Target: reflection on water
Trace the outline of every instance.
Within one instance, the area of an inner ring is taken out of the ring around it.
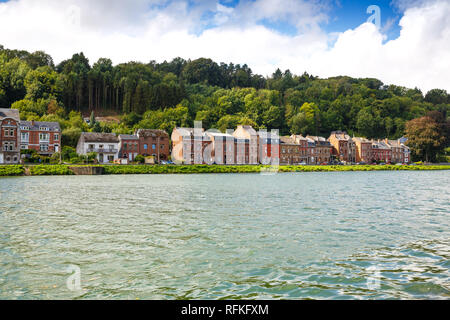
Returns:
[[[0,178],[0,298],[5,299],[203,299],[273,299],[420,298],[450,298],[450,202],[448,186],[450,171],[436,172],[380,172],[290,173],[267,176],[252,174],[168,175],[78,177],[36,177]],[[67,268],[72,265],[80,267],[82,292],[68,290],[66,283],[68,277]]]

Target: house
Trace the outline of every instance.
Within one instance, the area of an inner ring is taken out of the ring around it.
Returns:
[[[381,140],[373,140],[372,143],[372,157],[373,161],[383,162],[386,163],[391,163],[392,152],[391,148],[385,141]]]
[[[258,163],[265,165],[278,165],[280,161],[280,137],[277,132],[273,131],[269,132],[261,130],[258,133]]]
[[[15,109],[6,109],[0,108],[0,144],[1,148],[0,153],[0,164],[18,164],[20,161],[20,148],[19,150],[20,142],[20,118],[19,111]]]
[[[170,150],[170,142],[168,133],[162,130],[156,129],[139,129],[135,131],[135,135],[139,140],[138,144],[139,148],[138,153],[145,157],[152,156],[158,164],[159,163],[165,160],[169,160]]]
[[[328,140],[333,147],[333,155],[341,161],[350,162],[356,162],[356,148],[355,143],[352,139],[346,132],[338,131],[333,131],[328,139]]]
[[[58,122],[49,122],[27,121],[20,121],[20,146],[21,150],[36,150],[40,155],[49,156],[61,150],[61,129]]]
[[[209,152],[210,152],[210,156],[209,163],[213,164],[228,164],[230,165],[235,164],[236,160],[235,158],[236,156],[235,152],[236,146],[236,138],[228,133],[222,133],[218,131],[214,132],[210,130],[205,134],[208,135],[211,141]]]
[[[352,140],[354,141],[356,149],[356,162],[358,163],[363,162],[368,163],[372,162],[373,158],[372,153],[372,141],[369,140],[365,138],[359,137],[354,137]]]
[[[123,134],[119,135],[119,158],[122,159],[126,159],[130,162],[134,161],[136,157],[139,153],[139,138],[135,135],[130,135]]]
[[[385,139],[384,141],[391,149],[391,162],[394,163],[404,163],[404,150],[400,141],[401,140],[391,140]]]
[[[312,140],[314,143],[314,148],[309,150],[313,151],[312,152],[311,157],[314,158],[314,162],[317,164],[328,163],[331,161],[332,146],[331,144],[326,138],[318,136],[309,136],[309,135],[305,138]]]
[[[239,125],[235,131],[233,132],[233,136],[237,138],[237,143],[242,145],[237,151],[237,163],[240,164],[239,159],[245,158],[246,160],[245,164],[258,164],[259,162],[258,151],[258,147],[259,141],[257,132],[251,126],[247,125]],[[248,150],[245,146],[246,143],[248,146]],[[242,152],[246,152],[243,155]]]
[[[308,139],[304,137],[301,135],[291,135],[291,137],[295,142],[296,144],[300,145],[300,152],[301,162],[299,163],[303,163],[307,164],[309,161],[309,151],[310,153]]]
[[[203,128],[185,128],[177,127],[173,130],[171,138],[173,146],[172,149],[172,161],[177,163],[194,164],[205,164],[203,155],[206,148],[211,142],[211,138],[205,133]]]
[[[110,133],[105,133],[83,132],[80,137],[76,149],[78,154],[85,155],[89,153],[97,153],[96,158],[99,163],[103,164],[108,163],[112,163],[119,158],[119,139],[116,134]]]
[[[292,137],[286,136],[282,136],[280,138],[280,142],[279,149],[280,147],[279,157],[281,165],[298,165],[302,163],[306,163],[306,149],[302,144],[297,142],[302,140],[296,140],[293,135]]]

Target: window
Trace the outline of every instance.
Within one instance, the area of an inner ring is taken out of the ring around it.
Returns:
[[[88,148],[91,150],[93,150],[95,146],[93,144],[89,144]]]
[[[28,148],[28,146],[26,145],[21,145],[21,149],[23,150],[27,150]]]
[[[54,139],[55,141],[59,141],[59,134],[54,134]]]
[[[40,126],[39,131],[49,131],[49,128],[47,127],[41,127]]]
[[[124,143],[124,149],[127,149],[128,144],[126,143]]]
[[[9,130],[8,129],[4,129],[4,135],[5,137],[9,137]]]
[[[42,144],[40,146],[40,151],[48,151],[48,145]]]
[[[148,149],[148,145],[146,144],[144,144],[144,150],[147,150]]]
[[[152,144],[152,149],[155,150],[156,149],[156,145],[154,144]]]
[[[49,134],[47,133],[40,133],[39,136],[40,141],[49,141]]]
[[[10,137],[14,137],[15,133],[14,135],[14,129],[10,129]]]
[[[109,145],[109,150],[114,150],[114,145]]]
[[[163,148],[164,150],[164,144],[163,144],[160,146],[162,150]]]
[[[27,132],[22,132],[21,135],[21,140],[24,141],[28,141],[29,139],[29,133]]]

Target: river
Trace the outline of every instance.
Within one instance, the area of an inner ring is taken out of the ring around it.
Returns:
[[[320,299],[450,299],[450,171],[388,171],[377,172],[283,173],[273,175],[247,174],[74,176],[0,178],[0,299]]]

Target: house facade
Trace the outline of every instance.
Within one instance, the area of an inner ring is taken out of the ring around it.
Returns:
[[[356,149],[356,162],[359,163],[361,162],[370,163],[373,161],[372,148],[372,142],[369,140],[365,138],[359,137],[355,137],[351,139],[354,141]]]
[[[399,140],[391,140],[385,139],[384,141],[391,149],[391,162],[394,163],[405,163],[403,146]]]
[[[20,161],[20,120],[19,111],[15,109],[5,109],[1,108],[0,111],[0,144],[1,148],[0,153],[0,164],[18,164]]]
[[[239,125],[233,133],[234,137],[238,138],[237,143],[244,143],[248,144],[248,152],[245,156],[246,158],[248,154],[248,159],[244,164],[256,164],[260,163],[259,154],[258,149],[259,151],[259,141],[257,132],[251,126],[245,125]],[[240,157],[243,157],[242,153],[239,153]],[[238,148],[240,152],[242,148]]]
[[[372,157],[373,161],[383,162],[386,163],[391,163],[392,153],[392,151],[390,147],[385,141],[381,140],[373,140],[372,143]]]
[[[130,162],[134,161],[136,157],[139,153],[139,138],[135,135],[128,135],[122,134],[118,136],[119,140],[119,158],[122,159],[126,159]]]
[[[209,159],[205,159],[207,163],[223,165],[221,164],[227,164],[231,165],[236,163],[236,138],[228,133],[222,133],[218,131],[214,132],[209,131],[205,133],[210,137],[211,143],[208,147],[210,149],[204,154],[210,156]]]
[[[138,145],[139,147],[138,153],[144,156],[153,156],[156,162],[164,161],[169,159],[170,151],[170,144],[169,135],[165,131],[157,129],[137,129],[135,135],[139,141]]]
[[[48,122],[26,121],[20,121],[20,146],[21,150],[34,150],[44,156],[50,156],[57,152],[61,152],[61,129],[58,122]]]
[[[266,165],[275,165],[279,164],[280,160],[280,137],[277,132],[259,130],[258,135],[258,163]]]
[[[279,149],[280,147],[279,157],[281,165],[297,165],[304,162],[306,163],[306,156],[304,151],[302,145],[296,142],[295,138],[286,136],[282,136],[284,137],[280,137],[280,144]]]
[[[312,154],[309,156],[314,159],[313,163],[316,164],[329,163],[331,160],[332,146],[331,144],[326,138],[318,136],[309,136],[309,134],[306,138],[313,141],[314,143],[314,147],[312,150],[311,148]]]
[[[78,154],[85,155],[92,153],[97,153],[96,158],[99,163],[103,164],[112,163],[118,159],[119,159],[119,138],[116,134],[110,133],[100,133],[88,132],[90,133],[83,132],[80,137],[77,146],[76,150]]]
[[[328,140],[333,147],[333,155],[341,161],[348,162],[356,162],[356,148],[355,143],[352,139],[346,132],[338,131],[333,131],[328,139]]]
[[[211,144],[211,140],[209,136],[204,132],[204,129],[200,128],[184,128],[178,127],[173,130],[171,138],[173,146],[172,149],[172,161],[177,163],[192,164],[205,164],[204,157],[203,157],[206,146],[207,147]]]

